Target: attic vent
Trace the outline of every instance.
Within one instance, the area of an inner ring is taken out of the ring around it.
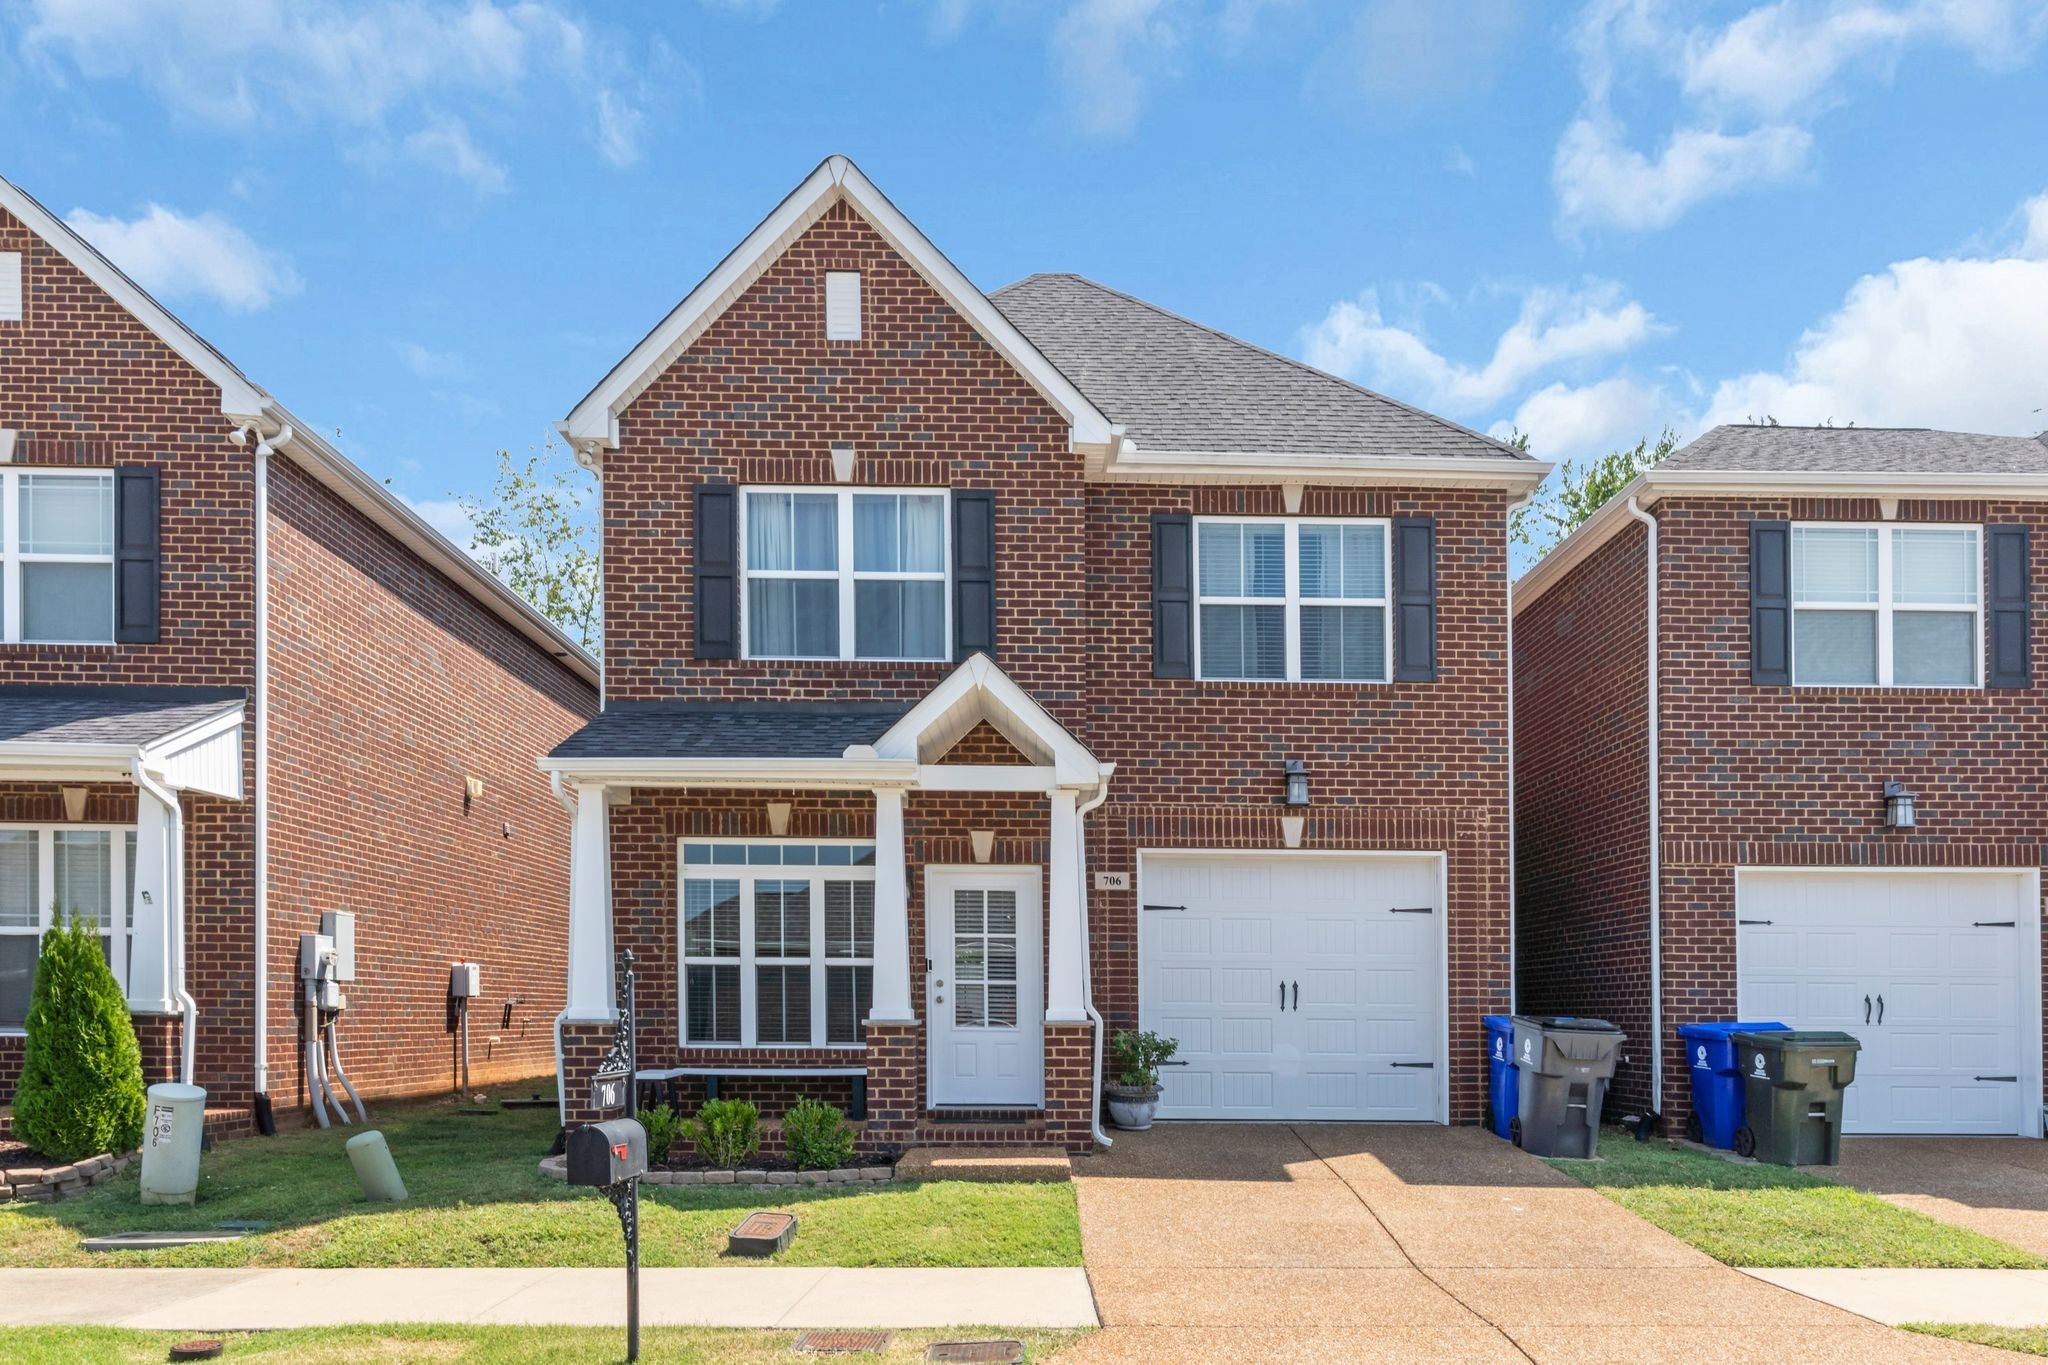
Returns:
[[[20,252],[0,252],[0,322],[17,322],[23,319],[22,270],[22,257]]]
[[[860,340],[862,335],[861,303],[861,277],[858,271],[833,271],[826,274],[826,340],[831,341],[847,341]]]

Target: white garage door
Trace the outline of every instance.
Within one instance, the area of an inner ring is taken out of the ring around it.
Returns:
[[[1867,1133],[2039,1134],[2039,1074],[2038,919],[2033,878],[2004,872],[1738,872],[1737,885],[1739,1018],[1780,1020],[1796,1028],[1842,1030],[1862,1041],[1857,1075],[1845,1098],[1844,1131]]]
[[[1251,855],[1145,854],[1140,864],[1140,1026],[1180,1040],[1176,1064],[1163,1069],[1162,1118],[1439,1120],[1442,1114],[1441,863],[1435,856]]]

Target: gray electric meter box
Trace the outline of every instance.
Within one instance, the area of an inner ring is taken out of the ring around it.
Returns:
[[[327,934],[301,933],[300,938],[299,975],[302,980],[318,980],[332,975],[332,961],[335,949],[333,939]]]
[[[621,1118],[588,1125],[570,1133],[566,1144],[567,1182],[572,1185],[598,1187],[613,1185],[644,1175],[648,1166],[645,1128],[636,1120]]]
[[[335,981],[352,982],[356,979],[356,915],[352,912],[329,911],[322,914],[320,934],[332,940],[335,963],[333,974]]]

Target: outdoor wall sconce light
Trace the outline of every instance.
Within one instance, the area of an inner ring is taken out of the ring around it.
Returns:
[[[1902,782],[1886,781],[1883,786],[1886,827],[1894,829],[1912,829],[1917,825],[1916,797]]]
[[[1285,804],[1291,807],[1304,807],[1310,804],[1305,760],[1289,759],[1284,762],[1285,782]]]
[[[66,821],[79,822],[85,819],[89,791],[85,786],[64,786],[60,789]]]

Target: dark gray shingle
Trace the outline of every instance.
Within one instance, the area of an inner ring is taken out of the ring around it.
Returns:
[[[628,758],[839,757],[848,746],[873,743],[910,709],[894,703],[713,703],[611,702],[602,714],[553,749],[551,758]]]
[[[1970,476],[1982,474],[2040,474],[2048,478],[2048,443],[2041,438],[1987,435],[1920,428],[1839,428],[1754,425],[1725,425],[1713,428],[1671,456],[1664,467],[1676,470],[1743,472],[1911,474]]]
[[[145,745],[174,734],[244,701],[244,694],[238,689],[71,685],[67,686],[0,686],[0,742],[17,741],[88,744]]]

